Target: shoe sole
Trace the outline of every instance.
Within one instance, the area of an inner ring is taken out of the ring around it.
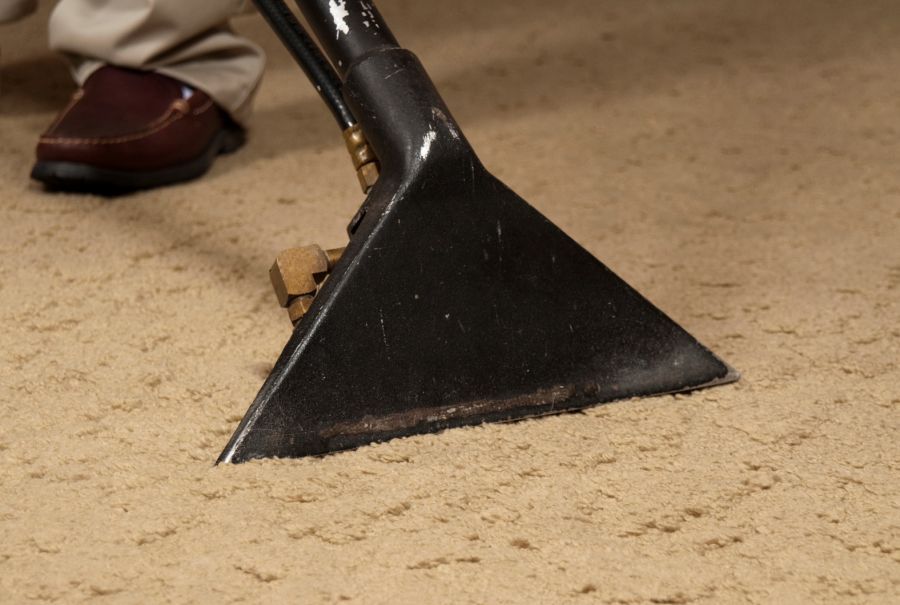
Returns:
[[[225,128],[219,132],[201,154],[188,162],[171,167],[152,171],[130,171],[106,169],[84,163],[49,161],[35,163],[30,177],[43,183],[48,189],[58,191],[96,193],[106,195],[116,195],[178,183],[195,179],[208,171],[218,155],[233,153],[245,143],[245,133],[239,128]]]

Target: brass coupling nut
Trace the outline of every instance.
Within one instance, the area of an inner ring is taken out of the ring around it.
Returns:
[[[284,250],[277,257],[269,272],[271,282],[280,306],[287,309],[292,323],[296,324],[310,308],[316,294],[343,253],[345,248],[323,250],[319,245],[312,245]]]
[[[368,192],[378,179],[379,173],[379,166],[377,158],[368,143],[359,125],[355,124],[343,131],[343,135],[347,149],[350,154],[361,187],[364,193]]]

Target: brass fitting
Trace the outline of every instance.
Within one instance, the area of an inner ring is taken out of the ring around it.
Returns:
[[[269,273],[271,282],[280,306],[287,309],[292,323],[296,324],[309,309],[316,294],[331,270],[343,254],[344,248],[324,250],[317,244],[298,248],[293,248],[282,251],[277,257]]]
[[[354,165],[363,192],[367,193],[379,178],[379,167],[377,158],[368,143],[359,125],[355,124],[343,131],[345,143]]]
[[[307,313],[311,306],[314,299],[314,295],[304,295],[296,298],[288,307],[289,318],[294,325]]]

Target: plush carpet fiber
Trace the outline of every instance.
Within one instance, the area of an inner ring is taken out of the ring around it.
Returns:
[[[385,0],[380,7],[400,40],[420,55],[486,166],[743,374],[739,384],[687,395],[622,402],[569,415],[398,440],[320,459],[260,462],[216,469],[212,465],[286,342],[291,327],[268,285],[267,269],[279,249],[300,244],[343,245],[344,227],[362,200],[338,133],[305,79],[256,15],[239,19],[235,26],[266,47],[270,60],[248,145],[195,183],[115,199],[47,193],[27,178],[36,139],[73,90],[65,65],[46,50],[46,11],[0,32],[0,603],[134,603],[900,603],[900,5],[891,0],[860,2],[773,0],[421,2]]]

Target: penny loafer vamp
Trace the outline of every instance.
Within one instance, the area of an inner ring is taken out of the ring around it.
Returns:
[[[33,176],[50,184],[64,185],[67,176],[76,181],[95,181],[97,185],[138,188],[158,185],[200,176],[209,166],[217,154],[234,150],[243,142],[243,133],[204,92],[187,88],[177,80],[156,73],[106,66],[96,71],[75,94],[69,104],[39,140],[36,153],[37,159]],[[50,178],[41,178],[41,167]]]

